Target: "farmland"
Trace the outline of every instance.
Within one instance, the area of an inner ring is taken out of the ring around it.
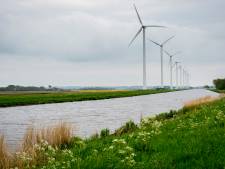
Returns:
[[[170,92],[172,90],[166,89],[155,89],[153,90],[84,90],[80,91],[58,92],[14,92],[0,93],[0,107],[20,106],[25,105],[30,105],[41,104],[52,103],[73,102],[78,101],[97,100],[115,98],[126,97],[144,95],[160,93],[166,92]]]

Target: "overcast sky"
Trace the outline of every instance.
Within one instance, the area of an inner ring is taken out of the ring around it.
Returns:
[[[6,0],[1,0],[0,14],[0,86],[10,85],[9,84],[46,86],[50,84],[56,86],[76,85],[91,86],[107,86],[142,85],[142,41],[141,36],[128,48],[128,44],[140,27],[136,14],[133,8],[133,3],[135,3],[138,9],[142,19],[145,24],[157,24],[169,27],[165,29],[153,28],[147,30],[147,38],[150,38],[158,42],[162,42],[174,34],[177,36],[165,46],[165,49],[172,54],[178,51],[183,51],[173,59],[180,61],[191,74],[191,85],[200,85],[211,84],[213,78],[225,78],[225,0],[140,0],[136,1],[128,0]],[[160,64],[159,47],[147,41],[147,81],[148,85],[160,85]],[[168,85],[169,75],[168,58],[165,54],[165,80]]]

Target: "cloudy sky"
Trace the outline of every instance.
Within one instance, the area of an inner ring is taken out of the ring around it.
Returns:
[[[28,85],[45,85],[64,86],[68,85],[101,86],[142,85],[142,45],[141,36],[136,39],[132,46],[128,47],[129,42],[140,27],[137,17],[133,8],[133,3],[135,3],[138,9],[142,19],[145,24],[157,24],[169,27],[165,29],[153,28],[147,30],[147,37],[159,42],[162,42],[173,34],[177,36],[164,47],[172,54],[178,51],[182,51],[181,55],[177,55],[174,59],[181,62],[191,75],[191,84],[195,86],[200,85],[211,84],[213,78],[225,78],[225,9],[225,0],[140,0],[136,1],[128,0],[14,0],[1,0],[0,14],[0,86],[4,86],[9,84]],[[159,48],[150,42],[147,42],[147,81],[148,85],[160,85],[160,65]],[[165,54],[165,80],[168,85],[169,75],[168,58]]]

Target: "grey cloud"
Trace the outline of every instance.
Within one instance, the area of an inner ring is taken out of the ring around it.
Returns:
[[[9,0],[1,3],[0,12],[0,59],[3,61],[9,59],[14,59],[19,61],[34,58],[59,60],[58,62],[66,61],[75,63],[88,62],[106,62],[110,64],[123,63],[125,67],[142,61],[141,44],[141,38],[140,36],[129,49],[127,45],[140,26],[132,6],[134,1],[126,0],[127,1],[112,0],[108,1],[102,0],[39,0]],[[225,40],[224,28],[225,29],[224,11],[225,3],[223,0],[198,0],[166,0],[164,1],[152,0],[135,1],[144,22],[148,24],[161,24],[170,27],[164,30],[158,29],[148,30],[148,37],[158,41],[162,41],[173,34],[177,37],[167,45],[166,49],[171,52],[182,51],[182,55],[176,58],[190,65],[196,63],[224,63],[225,59],[224,55],[225,51],[223,47]],[[154,63],[159,61],[159,48],[148,42],[147,55],[148,63]],[[165,57],[167,63],[169,59]]]

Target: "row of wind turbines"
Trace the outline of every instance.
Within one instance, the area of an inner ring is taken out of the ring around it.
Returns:
[[[169,56],[170,72],[170,87],[171,89],[176,88],[188,88],[190,85],[189,78],[190,80],[190,75],[188,71],[183,68],[185,67],[180,64],[182,63],[177,61],[173,62],[173,57],[176,55],[180,54],[182,52],[178,52],[174,54],[171,54],[165,50],[164,51],[164,46],[171,40],[176,36],[172,36],[169,38],[161,43],[159,43],[150,39],[147,39],[151,42],[160,47],[161,67],[161,88],[164,88],[164,72],[163,68],[164,68],[163,62],[164,60],[163,55],[164,53],[168,55]],[[134,8],[141,26],[129,44],[129,47],[138,36],[142,31],[143,35],[143,89],[147,89],[146,72],[146,29],[149,28],[166,28],[165,26],[153,25],[144,25],[143,23],[136,7],[134,3]],[[173,69],[175,66],[176,74],[176,86],[173,86]]]

